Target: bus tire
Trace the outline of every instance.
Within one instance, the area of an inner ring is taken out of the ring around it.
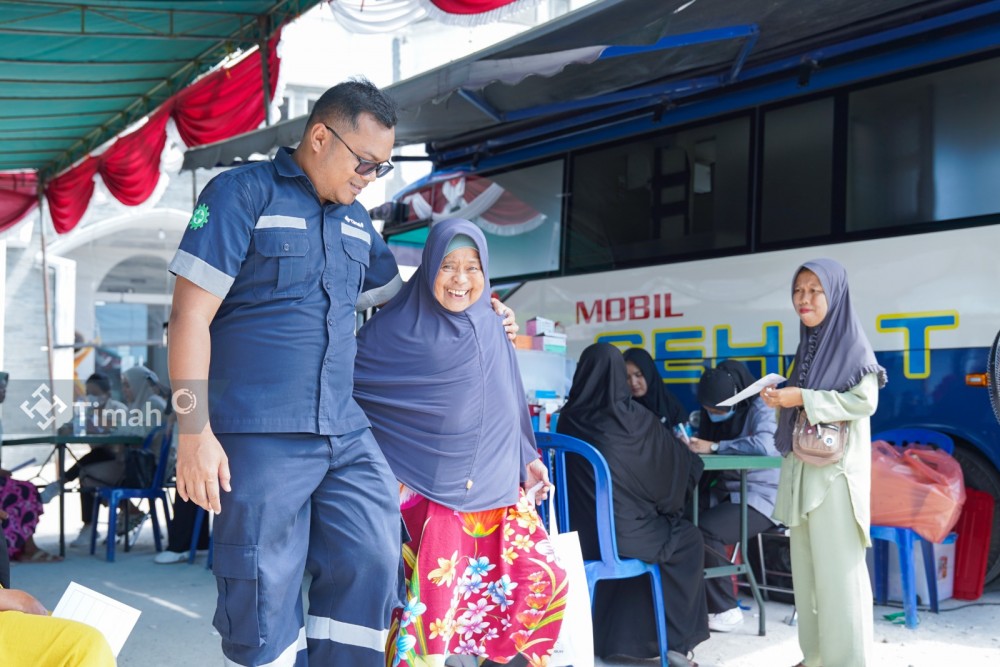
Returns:
[[[956,447],[954,455],[962,468],[966,487],[990,493],[994,500],[994,514],[985,579],[986,584],[1000,576],[1000,472],[981,454],[968,445]]]
[[[990,401],[995,417],[1000,423],[1000,349],[1000,333],[999,331],[989,352],[988,361],[987,378]]]

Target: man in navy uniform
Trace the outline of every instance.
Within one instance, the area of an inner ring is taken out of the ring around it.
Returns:
[[[205,186],[170,268],[177,277],[170,320],[169,364],[180,431],[176,466],[178,494],[217,514],[214,526],[214,568],[220,593],[213,623],[221,635],[226,664],[251,666],[322,665],[381,666],[391,609],[399,604],[400,526],[397,485],[371,433],[369,422],[352,397],[356,311],[386,302],[401,286],[396,263],[356,196],[370,183],[389,172],[396,114],[394,102],[368,81],[359,78],[332,87],[316,103],[297,149],[281,148],[273,160],[241,166],[216,176]],[[304,570],[311,574],[308,617],[303,619],[301,584]]]

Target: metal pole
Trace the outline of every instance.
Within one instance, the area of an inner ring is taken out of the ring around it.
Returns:
[[[270,126],[269,116],[270,100],[269,46],[267,26],[268,17],[262,15],[258,17],[258,24],[260,37],[259,46],[263,83],[263,92],[264,120],[265,126]]]
[[[43,304],[45,321],[46,343],[49,386],[54,395],[55,392],[54,369],[54,339],[53,335],[48,270],[46,232],[44,222],[44,184],[40,181],[38,185],[38,201],[40,238],[42,261]],[[60,484],[59,503],[60,520],[59,549],[60,556],[65,557],[65,533],[64,529],[65,501],[62,485],[62,480],[65,463],[65,445],[56,444],[57,452],[57,478],[53,483]],[[58,427],[54,419],[51,424],[53,436],[58,435]]]

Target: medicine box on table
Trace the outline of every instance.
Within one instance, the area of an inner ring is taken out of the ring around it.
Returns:
[[[526,334],[529,336],[535,336],[555,332],[555,325],[554,321],[541,317],[536,317],[526,321]]]

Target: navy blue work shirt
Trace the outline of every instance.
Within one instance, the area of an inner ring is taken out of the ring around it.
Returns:
[[[402,285],[395,260],[361,204],[323,204],[311,182],[292,158],[292,150],[282,147],[272,161],[241,166],[218,175],[205,186],[169,270],[224,300],[210,326],[209,416],[214,433],[306,433],[338,436],[370,425],[353,398],[356,311],[386,302]]]

